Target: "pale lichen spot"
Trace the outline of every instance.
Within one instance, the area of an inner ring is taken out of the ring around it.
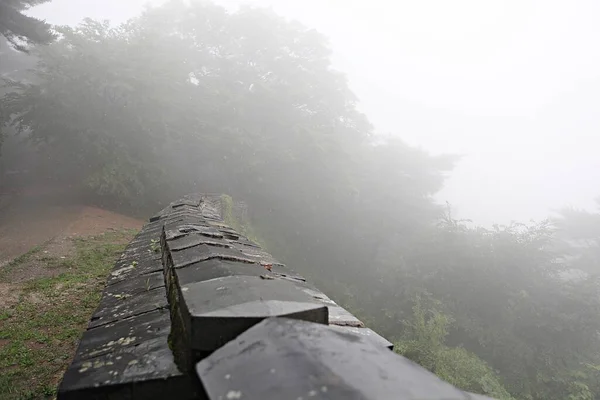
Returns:
[[[311,397],[313,397],[317,395],[317,391],[313,390],[312,390],[308,392],[308,396]]]
[[[132,343],[136,340],[136,338],[135,336],[131,336],[133,337],[121,338],[116,342],[119,344],[123,346],[126,346]]]
[[[227,393],[226,398],[230,400],[233,399],[241,399],[242,397],[242,392],[240,391],[234,391],[232,390]]]
[[[228,380],[232,377],[231,376],[230,374],[226,374],[224,377],[224,379]]]

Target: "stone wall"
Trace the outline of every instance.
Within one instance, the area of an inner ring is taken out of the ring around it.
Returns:
[[[129,245],[109,276],[100,304],[81,339],[77,352],[59,387],[58,399],[208,399],[213,400],[246,399],[274,400],[345,399],[485,399],[458,390],[417,365],[393,352],[391,343],[368,328],[360,321],[310,284],[301,276],[224,223],[220,195],[191,195],[173,203],[153,217]]]

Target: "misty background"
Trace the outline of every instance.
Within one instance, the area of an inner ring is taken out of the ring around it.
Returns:
[[[332,65],[348,76],[350,87],[359,99],[358,108],[367,114],[377,134],[397,136],[434,154],[453,153],[463,156],[446,181],[444,187],[436,196],[439,201],[451,203],[457,216],[485,225],[546,218],[550,213],[566,206],[595,210],[594,198],[599,195],[600,165],[597,149],[600,144],[600,119],[596,113],[600,104],[600,27],[600,4],[592,0],[571,2],[518,0],[497,2],[465,1],[411,1],[395,2],[372,0],[240,1],[222,0],[215,2],[233,10],[244,4],[271,8],[279,14],[314,28],[328,37],[333,51]],[[86,17],[120,23],[138,14],[146,4],[161,4],[137,0],[121,1],[111,0],[97,1],[55,0],[29,10],[30,14],[54,24],[75,25]]]
[[[600,205],[597,124],[599,59],[597,49],[599,10],[595,2],[399,2],[257,2],[161,1],[146,9],[141,2],[82,2],[58,0],[0,0],[0,143],[0,222],[7,220],[2,195],[17,204],[29,193],[25,210],[41,210],[50,203],[60,211],[71,205],[90,205],[131,217],[146,217],[174,199],[192,191],[230,194],[247,216],[237,229],[264,247],[396,345],[396,351],[464,390],[507,400],[592,400],[600,398]],[[27,211],[12,219],[38,219]]]

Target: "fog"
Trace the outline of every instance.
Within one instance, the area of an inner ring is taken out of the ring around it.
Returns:
[[[350,87],[359,97],[359,108],[367,114],[378,134],[398,136],[409,143],[435,153],[460,153],[463,157],[436,198],[452,203],[458,216],[486,225],[544,218],[552,211],[568,205],[593,210],[600,176],[600,158],[595,155],[600,139],[600,118],[596,113],[600,100],[600,50],[597,45],[600,35],[600,4],[592,0],[566,3],[562,1],[422,1],[416,2],[309,0],[300,2],[287,0],[269,1],[224,1],[217,2],[234,10],[241,4],[270,7],[279,14],[296,20],[323,33],[329,38],[333,52],[333,65],[348,76]],[[146,1],[92,1],[56,0],[32,9],[30,14],[57,24],[76,24],[86,17],[122,22],[140,12]]]
[[[396,351],[462,389],[504,400],[594,400],[600,396],[600,160],[597,156],[600,96],[600,4],[595,2],[365,1],[241,1],[163,0],[145,8],[143,1],[0,0],[0,234],[21,220],[53,226],[41,212],[51,201],[56,221],[67,206],[95,208],[127,218],[145,218],[181,196],[193,192],[224,193],[224,202],[244,217],[229,223],[396,345]]]

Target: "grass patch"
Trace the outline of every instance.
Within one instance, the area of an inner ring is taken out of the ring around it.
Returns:
[[[66,264],[71,268],[57,276],[34,279],[23,283],[20,287],[22,291],[17,305],[0,312],[0,398],[8,400],[25,399],[46,399],[55,397],[56,388],[73,355],[78,341],[99,301],[107,277],[116,259],[122,252],[126,244],[133,237],[133,231],[113,232],[91,238],[74,240],[76,251],[72,258],[56,260],[45,260],[52,269]],[[11,263],[16,267],[28,260],[41,249],[35,249],[34,253],[30,252]]]

